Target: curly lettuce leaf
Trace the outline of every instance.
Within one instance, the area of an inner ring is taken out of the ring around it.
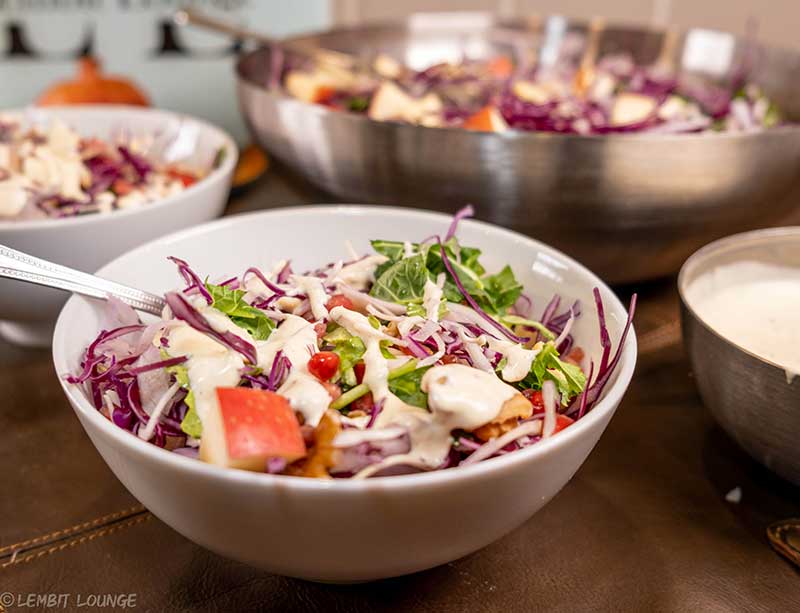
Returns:
[[[545,380],[552,380],[556,385],[562,400],[562,404],[566,405],[586,387],[586,377],[579,367],[561,360],[553,343],[546,343],[533,362],[529,375],[523,380],[522,385],[536,390],[541,389]]]
[[[486,310],[496,314],[505,313],[509,308],[515,304],[522,292],[523,288],[516,278],[511,268],[507,265],[499,272],[493,275],[488,275],[483,278],[485,290],[485,297],[481,306]]]
[[[443,295],[446,301],[459,303],[465,300],[443,261],[439,245],[423,244],[411,244],[412,256],[406,256],[406,244],[399,241],[373,240],[372,245],[375,250],[389,259],[376,270],[376,282],[371,294],[376,297],[407,305],[421,304],[426,277],[435,280],[440,274],[445,273]],[[504,313],[515,303],[523,288],[508,265],[496,274],[488,275],[480,262],[481,250],[476,248],[461,246],[454,237],[443,244],[446,255],[463,287],[489,313],[495,315]]]
[[[323,337],[324,342],[334,345],[332,351],[338,355],[340,360],[339,367],[340,374],[343,375],[351,369],[357,363],[361,360],[366,350],[366,348],[361,338],[352,335],[343,327],[337,326]]]
[[[213,298],[212,307],[224,313],[238,326],[248,331],[255,340],[267,340],[275,328],[274,322],[262,311],[246,303],[244,299],[246,292],[242,290],[234,290],[223,286],[206,283],[206,287]]]

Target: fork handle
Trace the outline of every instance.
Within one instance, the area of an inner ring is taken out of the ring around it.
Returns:
[[[155,315],[160,315],[165,304],[161,297],[144,291],[111,281],[23,253],[6,246],[0,245],[0,277],[3,277],[67,291],[98,299],[106,299],[113,296],[137,310]]]

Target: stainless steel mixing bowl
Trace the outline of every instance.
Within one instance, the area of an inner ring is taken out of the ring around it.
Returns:
[[[699,316],[695,308],[699,290],[692,287],[699,279],[726,264],[748,261],[800,268],[800,226],[754,231],[729,237],[712,243],[691,256],[682,268],[678,279],[685,345],[691,361],[694,378],[703,401],[723,429],[755,459],[786,479],[800,486],[800,377],[787,372],[780,366],[749,352],[715,332]]]
[[[800,126],[786,126],[759,133],[737,134],[575,136],[527,132],[483,133],[380,122],[302,102],[270,88],[270,49],[263,48],[244,55],[237,64],[241,108],[254,137],[277,158],[321,188],[347,201],[410,205],[450,211],[473,202],[478,217],[546,241],[587,264],[609,282],[628,282],[675,273],[688,255],[708,241],[731,233],[775,223],[800,201]],[[505,24],[504,32],[490,19],[457,22],[457,17],[429,20],[416,16],[404,22],[336,30],[292,39],[369,58],[382,49],[416,67],[466,54],[476,58],[509,51],[508,29],[525,34],[526,23]],[[752,75],[791,117],[800,118],[800,53],[758,47],[728,34],[694,30],[681,35],[678,53],[682,71],[702,61],[728,72],[746,57],[757,60]],[[655,61],[661,48],[663,33],[643,29],[609,27],[602,32],[599,55],[627,49],[641,65]],[[565,40],[585,32],[587,25],[553,17],[539,30],[530,32],[530,42],[545,60]]]

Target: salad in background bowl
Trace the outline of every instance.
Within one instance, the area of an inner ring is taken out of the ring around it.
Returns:
[[[54,337],[54,360],[67,396],[96,447],[125,486],[159,517],[189,538],[213,550],[276,573],[324,581],[359,581],[405,574],[453,560],[490,543],[530,517],[562,488],[586,457],[608,423],[632,376],[637,345],[625,307],[599,279],[563,254],[523,236],[471,220],[460,221],[455,240],[448,231],[453,220],[445,215],[384,207],[327,206],[277,210],[218,221],[142,246],[101,269],[100,275],[168,296],[164,319],[140,321],[129,311],[74,297],[63,310]],[[175,265],[185,282],[176,287]],[[462,386],[462,376],[480,384]]]
[[[81,270],[92,271],[129,248],[166,233],[215,218],[224,210],[237,157],[235,142],[221,130],[201,120],[166,111],[136,107],[103,105],[89,106],[35,108],[3,112],[0,116],[0,244]],[[55,319],[66,298],[59,292],[14,281],[2,280],[0,284],[0,334],[7,340],[25,345],[48,345]]]
[[[146,205],[180,193],[201,179],[217,166],[225,149],[211,161],[205,161],[194,167],[177,160],[169,160],[170,149],[181,139],[179,133],[132,134],[128,126],[121,126],[117,135],[109,139],[83,136],[58,117],[46,118],[44,125],[28,122],[24,114],[0,114],[0,220],[28,220],[72,217],[91,214],[105,214]]]
[[[679,75],[673,66],[636,64],[631,53],[606,54],[591,66],[582,65],[578,58],[566,55],[553,65],[527,65],[506,55],[433,64],[419,71],[404,65],[385,53],[376,54],[369,71],[350,69],[331,62],[298,62],[282,67],[282,84],[286,92],[294,98],[344,112],[363,114],[376,121],[393,121],[429,127],[450,127],[487,132],[522,131],[588,135],[623,133],[678,134],[709,131],[752,132],[771,128],[782,123],[781,112],[757,85],[748,82],[746,74],[738,74],[724,86],[694,76]]]

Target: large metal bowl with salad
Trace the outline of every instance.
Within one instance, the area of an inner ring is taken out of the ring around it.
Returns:
[[[469,220],[470,206],[454,217],[382,207],[308,207],[267,212],[210,224],[139,248],[103,269],[101,274],[165,295],[162,317],[145,319],[118,301],[100,305],[75,297],[62,312],[54,341],[55,364],[69,399],[96,446],[123,483],[157,515],[190,538],[213,549],[282,574],[335,581],[372,579],[411,572],[442,563],[481,547],[528,518],[565,484],[597,441],[626,388],[635,362],[634,297],[628,312],[598,278],[558,252],[514,233]]]
[[[800,129],[792,123],[800,111],[793,85],[799,62],[797,53],[764,47],[751,38],[698,29],[682,32],[582,23],[558,17],[502,24],[483,14],[417,15],[401,23],[362,26],[289,39],[284,47],[263,48],[243,56],[237,66],[242,109],[255,137],[279,159],[327,191],[345,199],[419,206],[452,212],[469,200],[482,218],[549,242],[587,263],[607,281],[625,282],[675,273],[686,256],[713,237],[779,220],[793,207],[800,184]]]

